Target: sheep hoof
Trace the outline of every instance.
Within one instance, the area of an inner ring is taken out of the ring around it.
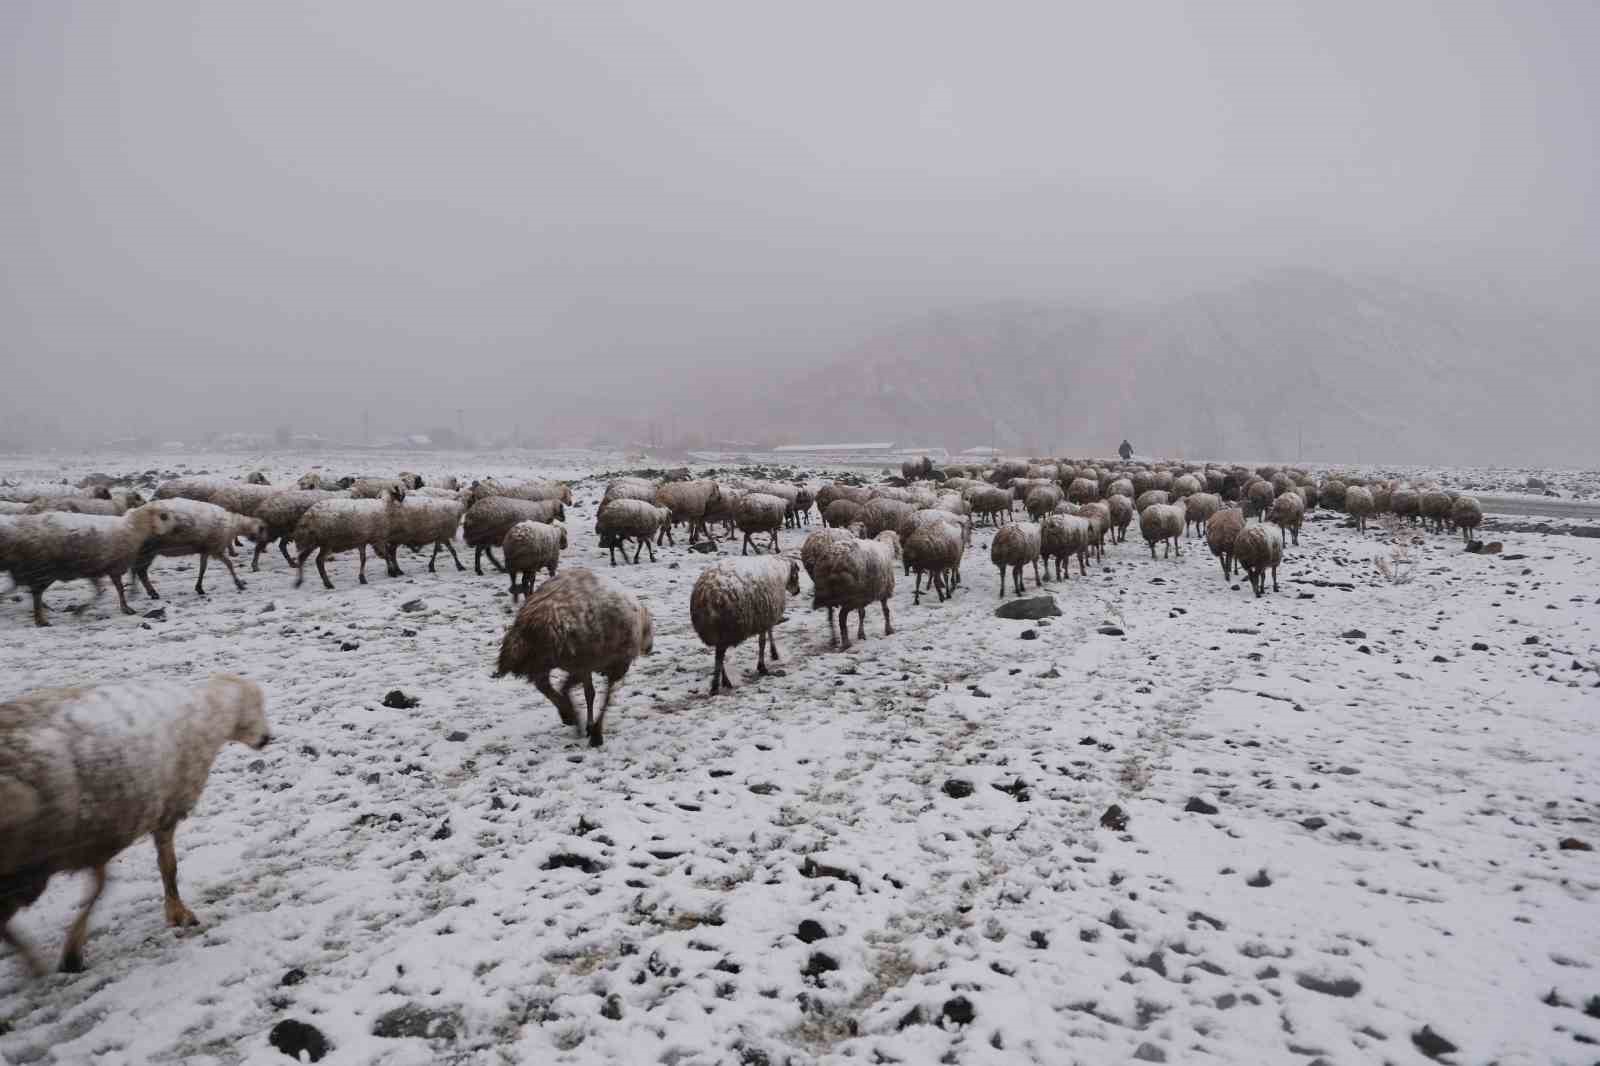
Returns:
[[[595,748],[603,747],[603,735],[598,729],[590,731],[588,739],[590,747]]]
[[[63,973],[75,974],[84,972],[86,968],[81,952],[75,951],[68,951],[63,956],[59,969]]]
[[[180,901],[170,900],[165,903],[166,920],[169,927],[177,928],[184,927],[194,927],[200,924],[196,916]]]

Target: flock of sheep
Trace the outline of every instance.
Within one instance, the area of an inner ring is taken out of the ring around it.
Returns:
[[[729,687],[726,652],[755,637],[758,675],[779,658],[774,632],[805,571],[813,587],[813,608],[827,608],[830,642],[849,648],[851,613],[864,640],[866,609],[877,603],[888,635],[897,573],[917,574],[912,598],[954,596],[975,523],[995,525],[989,559],[1020,596],[1026,567],[1063,580],[1124,538],[1134,520],[1152,553],[1181,554],[1184,537],[1201,534],[1230,582],[1237,565],[1259,597],[1283,558],[1285,534],[1297,546],[1304,515],[1319,506],[1347,512],[1360,530],[1373,515],[1387,514],[1470,537],[1483,518],[1478,501],[1431,486],[1312,475],[1293,468],[1041,461],[936,469],[925,459],[877,487],[750,481],[616,479],[609,483],[595,513],[599,546],[633,564],[684,527],[690,545],[743,536],[740,556],[716,560],[697,577],[688,606],[693,630],[715,652],[710,694]],[[509,575],[512,597],[524,599],[502,640],[495,676],[524,676],[555,706],[561,721],[600,747],[610,697],[637,658],[653,651],[654,621],[648,608],[623,584],[584,568],[559,569],[572,490],[558,481],[493,479],[429,486],[416,474],[328,482],[310,473],[293,488],[215,477],[180,478],[158,485],[151,499],[98,475],[78,485],[0,486],[0,569],[32,593],[35,624],[48,625],[42,594],[57,581],[110,579],[127,613],[128,574],[154,599],[149,569],[157,557],[199,556],[196,592],[203,594],[207,561],[220,562],[242,590],[233,557],[244,541],[253,542],[252,572],[274,540],[300,581],[311,556],[327,588],[327,557],[356,550],[362,584],[369,548],[398,576],[398,548],[431,549],[430,572],[443,549],[465,570],[453,544],[460,531],[481,575],[483,555]],[[169,925],[195,922],[178,894],[173,831],[196,802],[218,749],[231,740],[262,748],[270,736],[259,686],[222,675],[194,688],[144,682],[37,691],[0,705],[0,936],[37,973],[44,965],[10,927],[10,918],[40,896],[53,873],[89,869],[95,886],[69,931],[61,969],[80,970],[89,917],[111,858],[144,835],[154,835]],[[782,553],[779,534],[811,525],[814,508],[822,521],[793,556]],[[581,721],[571,693],[585,690]],[[605,686],[596,714],[595,674]]]

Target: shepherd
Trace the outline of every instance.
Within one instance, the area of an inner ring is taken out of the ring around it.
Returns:
[[[1121,444],[1118,450],[1119,454],[1124,461],[1130,460],[1133,454],[1133,449],[1128,440],[1124,439]]]

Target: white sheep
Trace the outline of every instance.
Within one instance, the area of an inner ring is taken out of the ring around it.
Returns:
[[[1481,503],[1476,497],[1463,495],[1453,502],[1451,516],[1452,522],[1462,532],[1464,540],[1470,543],[1472,532],[1483,522],[1483,512]]]
[[[869,540],[853,539],[833,545],[822,552],[813,572],[814,593],[813,607],[839,608],[839,633],[844,650],[850,647],[848,624],[850,611],[858,612],[858,639],[865,639],[864,618],[866,607],[875,601],[882,605],[885,637],[893,632],[889,602],[895,587],[895,561],[900,555],[899,537],[894,531],[885,531]]]
[[[632,499],[654,504],[659,487],[658,483],[650,479],[635,477],[624,477],[611,480],[604,491],[600,504],[602,508],[606,504],[619,499]]]
[[[753,536],[763,533],[769,534],[771,553],[780,551],[778,532],[786,523],[790,505],[784,498],[762,492],[752,491],[738,500],[734,508],[734,519],[737,527],[744,535],[741,555],[746,554],[751,546]]]
[[[1202,534],[1209,518],[1223,508],[1220,496],[1206,492],[1190,493],[1182,498],[1181,504],[1185,511],[1185,537],[1191,533]]]
[[[1262,524],[1248,527],[1239,533],[1233,545],[1233,559],[1244,571],[1256,596],[1263,595],[1267,572],[1270,568],[1273,591],[1278,592],[1277,570],[1282,560],[1283,550],[1282,530],[1274,526]]]
[[[660,486],[654,497],[655,504],[670,511],[674,522],[683,521],[689,524],[689,544],[695,544],[701,535],[711,537],[707,518],[721,509],[723,504],[721,487],[713,480],[696,481],[670,482]]]
[[[408,492],[400,508],[389,515],[390,525],[388,538],[390,573],[396,575],[401,573],[396,557],[398,547],[404,546],[415,552],[432,545],[433,551],[428,564],[428,571],[436,574],[436,560],[441,548],[448,550],[460,572],[466,569],[454,548],[454,541],[463,516],[464,503],[453,495],[449,498],[425,496]]]
[[[789,558],[771,555],[765,557],[720,560],[702,572],[691,592],[690,613],[692,627],[703,643],[716,651],[709,694],[716,695],[722,687],[733,688],[725,667],[726,652],[752,636],[758,637],[757,674],[767,675],[766,656],[769,645],[774,662],[780,660],[773,629],[785,619],[786,595],[798,595],[800,563]]]
[[[612,567],[616,565],[616,550],[622,548],[624,563],[628,562],[626,544],[629,539],[638,541],[632,562],[638,563],[640,553],[648,549],[651,562],[656,561],[653,548],[655,539],[662,530],[670,526],[673,517],[668,509],[640,499],[614,499],[598,508],[595,530],[601,547],[609,550]]]
[[[467,491],[467,502],[469,507],[484,499],[492,497],[505,497],[532,501],[553,500],[571,506],[573,498],[570,486],[558,481],[504,479],[489,478],[473,482]]]
[[[90,915],[106,884],[108,863],[142,836],[153,835],[163,885],[165,918],[170,927],[199,924],[178,893],[174,830],[196,805],[219,750],[231,740],[259,750],[271,740],[260,687],[237,677],[218,674],[199,687],[160,682],[134,682],[40,690],[0,704],[0,937],[13,946],[37,975],[46,971],[37,956],[9,926],[15,913],[39,899],[53,874],[87,869],[93,873],[93,887],[70,928],[59,968],[64,972],[81,972]]]
[[[1042,587],[1039,571],[1039,562],[1041,550],[1041,529],[1037,523],[1019,523],[1007,524],[997,532],[990,546],[991,562],[1000,569],[1000,598],[1004,598],[1006,590],[1006,574],[1008,566],[1012,569],[1015,591],[1018,596],[1023,594],[1023,566],[1032,565],[1036,588]]]
[[[525,521],[517,524],[508,531],[502,543],[505,569],[509,576],[512,602],[516,602],[519,592],[525,597],[533,591],[535,577],[538,570],[547,568],[551,577],[556,575],[560,554],[568,545],[566,527],[559,522],[549,524],[532,521]]]
[[[1269,514],[1270,520],[1277,525],[1281,531],[1288,531],[1291,535],[1293,544],[1298,547],[1298,537],[1303,524],[1305,506],[1303,497],[1296,490],[1288,490],[1274,499]]]
[[[503,638],[494,677],[513,674],[527,678],[554,705],[563,724],[576,727],[580,736],[586,733],[591,747],[602,746],[605,714],[616,688],[636,658],[653,652],[654,627],[651,613],[630,590],[587,569],[574,567],[555,575],[526,598]],[[569,692],[582,683],[586,699],[586,720],[580,724]],[[598,717],[594,713],[594,673],[600,673],[607,683]],[[549,677],[556,668],[567,673],[562,689],[555,689]]]
[[[1152,504],[1141,510],[1139,518],[1141,532],[1151,551],[1152,559],[1156,559],[1155,548],[1157,543],[1164,543],[1164,558],[1170,557],[1174,551],[1181,557],[1181,538],[1185,530],[1186,512],[1182,505]]]
[[[1047,579],[1053,559],[1056,578],[1070,580],[1070,564],[1074,556],[1080,564],[1080,576],[1086,576],[1086,565],[1090,547],[1091,531],[1089,519],[1079,516],[1053,514],[1046,517],[1040,525],[1040,558],[1044,562]],[[1067,563],[1063,577],[1063,562]]]
[[[857,535],[856,529],[846,528],[826,528],[811,532],[801,546],[800,560],[808,578],[814,581],[816,565],[825,551],[831,546],[854,540]],[[833,608],[829,606],[828,613],[829,632],[832,633],[834,613]],[[846,503],[854,505],[852,501],[836,499],[835,504]]]
[[[303,583],[305,561],[316,551],[316,567],[326,589],[334,588],[325,568],[325,561],[329,555],[354,549],[359,553],[358,581],[366,585],[365,564],[369,545],[387,564],[389,559],[388,535],[390,521],[396,518],[405,498],[405,490],[397,483],[387,489],[381,500],[335,498],[316,502],[301,518],[292,537],[297,549],[295,587],[299,589]],[[395,576],[391,565],[389,575]]]
[[[1245,519],[1242,510],[1236,507],[1227,507],[1218,511],[1206,521],[1206,537],[1209,549],[1219,561],[1227,580],[1231,580],[1234,558],[1234,547],[1238,536],[1245,526]]]
[[[149,579],[149,567],[156,557],[185,557],[197,554],[200,558],[195,590],[198,595],[205,595],[203,584],[208,562],[213,557],[226,567],[239,592],[246,588],[245,582],[239,578],[228,552],[237,537],[246,537],[256,542],[258,548],[268,543],[264,524],[259,519],[230,512],[215,504],[183,498],[165,500],[165,506],[176,518],[172,530],[148,542],[138,556],[133,567],[134,576],[153,600],[161,598]]]
[[[116,589],[123,614],[135,613],[128,604],[122,576],[130,570],[147,543],[174,530],[176,519],[166,500],[137,507],[120,517],[55,513],[10,517],[0,523],[0,571],[8,573],[16,585],[28,587],[32,593],[34,622],[39,626],[48,626],[42,594],[55,582],[83,579],[93,582],[97,599],[102,590],[101,578],[109,578]]]
[[[522,521],[539,521],[548,523],[557,520],[565,520],[565,505],[557,499],[529,500],[514,497],[491,496],[480,499],[469,506],[462,523],[463,538],[467,546],[474,549],[474,568],[477,575],[482,576],[481,562],[485,553],[495,569],[504,569],[494,555],[494,547],[502,543],[511,527]]]
[[[313,505],[321,500],[335,498],[335,493],[319,489],[293,489],[277,493],[262,504],[255,515],[263,524],[263,538],[258,541],[251,565],[252,571],[258,571],[261,555],[275,539],[286,562],[291,566],[295,563],[288,551],[288,542],[300,520]]]
[[[1105,500],[1109,510],[1110,526],[1116,531],[1115,540],[1120,543],[1125,541],[1127,528],[1132,523],[1135,513],[1132,500],[1127,494],[1114,493]]]
[[[1375,505],[1372,493],[1365,486],[1347,486],[1343,496],[1343,509],[1355,519],[1358,532],[1365,532],[1367,519],[1374,513]]]
[[[953,596],[955,587],[959,582],[960,569],[970,528],[952,520],[925,522],[912,528],[908,535],[902,535],[904,565],[908,573],[916,572],[913,605],[920,604],[922,575],[929,574],[930,586],[937,594],[941,602]]]

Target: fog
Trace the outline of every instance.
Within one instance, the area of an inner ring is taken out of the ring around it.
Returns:
[[[20,436],[45,441],[294,428],[359,439],[364,411],[375,435],[466,421],[470,434],[570,441],[624,411],[681,424],[719,422],[720,374],[748,389],[844,358],[875,333],[938,310],[1013,301],[1055,306],[1130,307],[1223,287],[1285,267],[1311,267],[1437,286],[1479,306],[1487,298],[1583,345],[1571,323],[1600,279],[1596,206],[1599,7],[1590,3],[864,4],[382,2],[134,5],[15,0],[0,6],[8,86],[0,117],[8,195],[0,198],[0,416]],[[1510,410],[1517,430],[1538,426],[1539,412]]]

